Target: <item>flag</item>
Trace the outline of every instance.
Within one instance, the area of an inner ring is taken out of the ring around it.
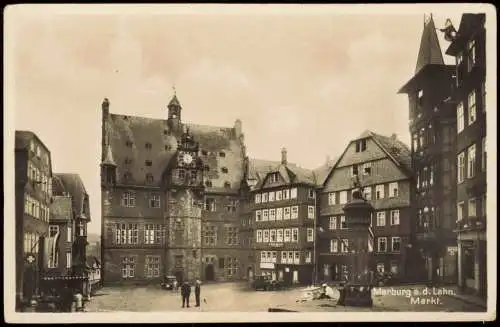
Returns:
[[[446,41],[451,42],[456,38],[456,31],[450,19],[447,19],[445,23],[445,27],[439,30],[444,33],[444,37]]]

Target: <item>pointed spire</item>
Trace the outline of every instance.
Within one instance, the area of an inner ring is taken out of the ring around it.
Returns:
[[[169,104],[168,107],[175,106],[179,106],[180,108],[180,103],[176,95],[176,89],[174,84],[172,87],[174,93],[172,99],[171,99]]]
[[[428,16],[424,16],[424,28],[422,34],[415,72],[417,73],[425,66],[429,64],[444,65],[444,61],[436,31],[436,28],[433,19],[432,15]]]

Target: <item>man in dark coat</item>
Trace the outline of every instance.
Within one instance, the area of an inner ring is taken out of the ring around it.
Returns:
[[[182,304],[182,308],[186,307],[184,306],[186,305],[188,309],[189,307],[189,299],[191,291],[191,285],[186,281],[182,284],[181,288]]]
[[[200,305],[200,300],[201,284],[200,280],[196,280],[195,291],[195,295],[196,305],[194,306],[199,307]]]

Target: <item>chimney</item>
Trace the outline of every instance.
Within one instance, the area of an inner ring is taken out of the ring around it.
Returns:
[[[281,163],[284,165],[288,164],[287,163],[287,152],[286,148],[282,148],[281,153]]]
[[[391,139],[396,140],[397,138],[397,134],[393,133],[391,136]]]
[[[107,119],[109,114],[109,100],[108,98],[104,98],[102,105],[103,119]]]
[[[234,126],[235,134],[237,139],[241,136],[242,132],[242,123],[240,119],[236,119],[235,124],[234,122]]]

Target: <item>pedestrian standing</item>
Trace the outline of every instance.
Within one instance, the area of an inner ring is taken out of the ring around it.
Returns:
[[[181,288],[182,304],[182,308],[186,307],[189,308],[189,301],[191,290],[191,285],[186,281],[182,284]]]
[[[176,278],[173,282],[173,288],[177,294],[178,291],[178,282]]]
[[[199,307],[200,307],[200,300],[201,284],[200,280],[196,280],[195,291],[195,295],[196,305],[194,306]]]

